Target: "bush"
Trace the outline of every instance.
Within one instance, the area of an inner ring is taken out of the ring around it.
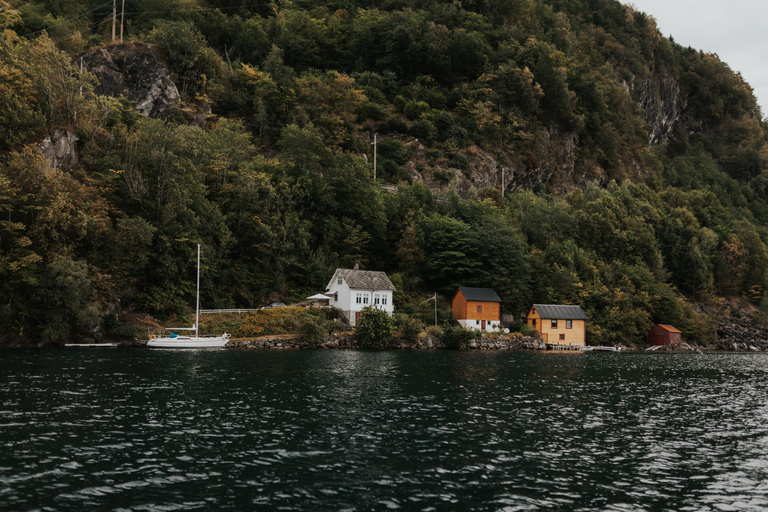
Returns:
[[[433,136],[435,132],[435,128],[433,124],[428,120],[424,119],[420,119],[412,123],[409,130],[411,135],[422,140],[426,141],[430,140]]]
[[[460,327],[448,326],[443,328],[442,342],[447,348],[458,349],[465,346],[476,337],[477,333]]]
[[[469,163],[467,159],[464,155],[456,153],[458,154],[454,154],[449,162],[449,166],[457,168],[461,170],[469,170]]]
[[[300,341],[318,345],[324,342],[324,330],[316,319],[312,317],[305,317],[299,324],[297,331]]]
[[[383,345],[393,337],[395,331],[393,320],[385,311],[368,306],[361,311],[356,331],[356,336],[358,344],[363,347],[370,347]]]
[[[510,332],[515,333],[519,333],[524,336],[533,336],[538,331],[534,327],[519,321],[515,321],[509,325]]]
[[[442,336],[443,332],[440,326],[436,325],[431,325],[426,328],[426,334],[430,337],[440,339]]]
[[[333,320],[329,320],[324,323],[324,328],[326,332],[329,336],[336,332],[340,332],[344,331],[344,325],[338,318]]]
[[[428,112],[430,108],[426,102],[420,101],[416,101],[412,100],[405,103],[402,110],[407,119],[413,121],[420,118],[424,114]]]
[[[395,317],[395,323],[397,327],[398,338],[408,342],[412,342],[418,339],[419,334],[424,330],[424,324],[420,320],[409,315],[403,314],[397,314]]]

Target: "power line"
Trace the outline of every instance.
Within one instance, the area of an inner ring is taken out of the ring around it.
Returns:
[[[181,12],[195,12],[221,10],[232,10],[246,8],[240,4],[239,6],[220,7],[210,8],[177,9],[162,11],[139,11],[123,13],[129,15],[160,14],[169,14]],[[27,37],[35,35],[83,17],[99,9],[112,4],[112,1],[108,1],[79,15],[50,26],[36,31],[25,34],[19,37]],[[101,23],[112,16],[108,16],[95,24],[89,25],[89,29],[93,28]],[[59,42],[74,36],[78,31],[63,38],[55,42]],[[262,3],[260,2],[252,6],[256,7],[270,5],[266,2]]]
[[[97,10],[112,3],[112,1],[109,1],[79,15],[56,24],[42,29],[37,31],[22,35],[21,37],[26,37],[38,34],[50,29],[80,18]]]
[[[108,16],[86,27],[85,31],[89,31],[96,28],[103,22],[112,18]],[[73,37],[82,33],[84,31],[77,31],[68,35],[55,40],[53,42],[57,44]]]

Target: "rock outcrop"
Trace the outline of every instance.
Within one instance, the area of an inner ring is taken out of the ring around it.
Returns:
[[[167,68],[158,60],[159,48],[153,45],[136,43],[110,46],[91,50],[77,58],[93,74],[97,77],[99,83],[95,89],[98,94],[117,97],[122,95],[132,101],[139,112],[151,118],[166,118],[173,104],[179,100],[179,94]]]
[[[762,324],[757,322],[749,316],[741,316],[739,317],[728,317],[723,319],[718,326],[717,332],[718,338],[716,348],[720,350],[751,351],[764,351],[768,350],[768,327]]]
[[[39,145],[39,147],[44,156],[49,161],[51,168],[58,168],[66,172],[70,172],[76,167],[78,160],[77,142],[79,141],[79,137],[72,131],[60,129],[55,129],[52,136],[46,136]]]
[[[668,142],[681,118],[687,103],[681,92],[677,79],[667,72],[658,72],[644,77],[638,77],[625,85],[629,91],[645,112],[647,121],[651,124],[652,129],[648,142],[651,146]]]

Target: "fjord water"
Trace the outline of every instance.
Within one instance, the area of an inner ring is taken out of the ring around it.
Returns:
[[[666,354],[356,351],[233,351],[66,350],[0,351],[0,510],[164,510],[473,510],[755,510],[768,508],[768,359],[764,354]]]

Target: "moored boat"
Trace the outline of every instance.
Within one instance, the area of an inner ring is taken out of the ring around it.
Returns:
[[[193,327],[183,328],[174,328],[168,329],[169,331],[180,330],[194,331],[194,336],[179,335],[172,333],[168,336],[160,336],[162,337],[151,336],[147,343],[147,347],[152,348],[221,348],[225,346],[231,336],[227,333],[217,336],[199,336],[199,309],[200,296],[199,292],[200,284],[200,243],[197,246],[197,275],[196,298],[196,308],[195,323]]]

